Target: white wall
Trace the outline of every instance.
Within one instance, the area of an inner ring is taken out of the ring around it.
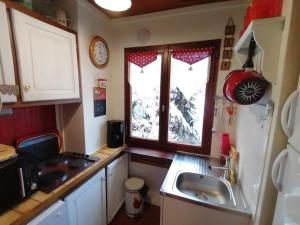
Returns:
[[[116,119],[124,119],[124,48],[141,46],[188,42],[215,39],[223,39],[225,27],[230,16],[231,16],[237,26],[236,41],[238,38],[238,33],[241,29],[243,18],[245,14],[245,1],[233,1],[233,2],[196,6],[183,9],[171,10],[167,12],[155,13],[123,19],[118,19],[113,21],[114,30],[116,38],[116,42],[113,47],[114,56],[112,60],[113,65],[112,72],[112,79],[114,90],[112,112],[112,117]],[[142,43],[137,40],[137,32],[144,28],[148,29],[151,33],[150,39]],[[222,95],[222,86],[228,71],[219,71],[217,89],[217,95]],[[219,142],[214,134],[212,145],[212,156],[219,156]],[[233,59],[232,69],[237,68],[237,62]]]
[[[267,225],[272,224],[272,220],[276,201],[276,196],[277,192],[274,187],[271,180],[271,169],[275,158],[282,149],[284,149],[287,143],[287,139],[282,131],[280,121],[280,116],[283,104],[289,94],[296,89],[298,80],[300,67],[299,20],[299,13],[300,2],[297,0],[285,0],[283,14],[286,18],[285,25],[283,28],[281,44],[276,48],[281,51],[278,55],[279,59],[279,63],[275,65],[277,69],[276,74],[273,74],[275,81],[272,85],[272,91],[271,98],[275,103],[275,107],[272,120],[270,117],[267,121],[262,121],[259,117],[264,114],[260,106],[251,106],[241,107],[238,114],[237,131],[237,147],[241,154],[240,165],[240,179],[246,199],[250,205],[254,220],[253,224]],[[270,60],[266,58],[263,62],[271,64]],[[270,34],[266,33],[266,36]]]
[[[238,173],[240,182],[248,204],[253,214],[255,214],[259,196],[261,185],[266,155],[268,139],[270,129],[270,125],[271,119],[269,116],[267,120],[262,120],[261,116],[264,116],[265,111],[265,107],[257,105],[253,105],[249,106],[240,106],[238,110],[237,116],[236,139],[236,149],[240,152],[239,173]]]
[[[285,25],[283,30],[281,46],[279,46],[281,50],[280,55],[278,69],[278,77],[277,82],[278,86],[276,96],[277,104],[274,113],[272,126],[270,132],[272,137],[267,149],[267,159],[265,164],[264,173],[261,186],[262,186],[262,190],[260,194],[257,209],[257,213],[255,216],[255,225],[268,225],[272,223],[273,214],[276,201],[277,192],[272,183],[270,174],[273,163],[278,154],[286,147],[287,141],[287,137],[283,134],[280,122],[280,115],[284,102],[287,98],[297,87],[300,69],[300,28],[299,24],[300,18],[300,0],[284,0],[283,11],[282,15],[285,17]]]
[[[109,46],[112,46],[111,35],[111,27],[109,22],[106,18],[101,16],[101,14],[88,4],[78,1],[80,2],[78,10],[78,23],[79,43],[80,59],[82,88],[83,106],[85,129],[86,152],[89,153],[93,152],[106,144],[106,126],[107,116],[94,117],[93,88],[97,86],[97,78],[103,78],[110,79],[110,71],[112,64],[100,70],[93,65],[90,59],[89,52],[89,46],[90,42],[94,36],[99,35],[103,37],[107,42]],[[110,95],[108,93],[107,100],[107,105],[110,106]],[[110,87],[108,83],[108,91],[109,92]]]
[[[80,62],[82,77],[83,105],[77,104],[64,106],[63,115],[65,127],[66,146],[72,151],[85,149],[86,152],[91,152],[96,150],[104,144],[106,136],[105,125],[107,117],[99,118],[93,118],[92,88],[96,83],[97,77],[104,77],[109,79],[108,117],[115,119],[124,119],[124,48],[148,45],[165,44],[224,38],[224,28],[230,15],[237,25],[237,31],[240,31],[245,11],[245,5],[243,1],[237,1],[225,3],[190,7],[186,9],[180,9],[129,18],[110,21],[98,11],[88,5],[83,1],[78,0],[79,4],[78,15]],[[255,216],[255,224],[267,225],[271,224],[272,215],[276,199],[276,193],[270,181],[270,168],[275,157],[280,150],[285,145],[286,139],[283,135],[278,124],[280,107],[287,96],[296,85],[297,75],[295,71],[299,70],[299,35],[297,19],[295,12],[292,24],[291,16],[293,2],[299,9],[299,0],[285,0],[284,14],[287,18],[283,41],[285,45],[281,58],[281,74],[290,74],[289,79],[284,79],[285,75],[278,80],[279,86],[283,92],[275,111],[274,118],[277,122],[271,129],[271,135],[278,140],[266,147],[266,138],[270,121],[261,121],[262,109],[258,106],[252,106],[240,107],[237,115],[236,136],[234,131],[235,123],[228,127],[232,136],[233,141],[241,153],[241,158],[239,174],[246,197],[253,212],[258,212]],[[91,64],[88,54],[88,45],[91,38],[97,34],[103,36],[108,42],[111,53],[111,60],[106,70],[98,70]],[[166,171],[164,169],[133,163],[130,166],[130,174],[143,177],[150,187],[150,194],[152,202],[156,202],[159,191],[159,188]],[[145,27],[151,31],[151,37],[147,42],[141,43],[137,40],[137,31]],[[222,86],[227,72],[219,71],[217,95],[222,95]],[[219,141],[214,134],[212,145],[212,156],[219,156]],[[238,68],[237,63],[234,59],[232,69]],[[268,163],[264,162],[265,157],[270,159]],[[291,36],[289,29],[295,31]],[[273,151],[269,148],[275,149],[272,153],[265,151]],[[259,193],[260,185],[263,191]],[[162,175],[157,177],[156,173]]]
[[[143,178],[145,182],[149,188],[149,191],[147,195],[146,201],[154,205],[160,206],[160,188],[164,180],[167,173],[168,169],[163,168],[150,165],[132,162],[130,162],[129,167],[129,177],[138,177]]]
[[[235,2],[197,6],[186,9],[173,10],[166,12],[156,13],[128,18],[113,20],[112,24],[114,28],[114,35],[116,38],[114,45],[112,46],[113,56],[111,62],[113,64],[112,71],[113,97],[112,118],[117,119],[124,119],[124,48],[131,47],[177,43],[216,39],[223,39],[225,27],[230,16],[232,16],[236,26],[236,41],[238,38],[238,33],[241,29],[244,13],[245,15],[245,5],[244,1],[235,1]],[[130,167],[129,175],[143,177],[150,189],[149,191],[150,203],[158,205],[160,201],[159,196],[160,187],[168,170],[162,168],[131,162]],[[151,33],[150,39],[142,43],[137,40],[137,32],[144,28],[148,29]],[[222,88],[225,77],[229,71],[219,71],[217,89],[217,95],[222,96]],[[212,155],[218,158],[220,144],[215,133],[212,143]],[[229,132],[233,134],[234,127],[234,123],[227,127]],[[232,69],[237,68],[237,63],[234,59]]]
[[[124,48],[146,45],[151,45],[177,43],[224,38],[224,29],[227,23],[229,16],[232,16],[237,26],[236,39],[237,40],[245,12],[245,1],[239,0],[223,3],[203,5],[167,11],[122,19],[112,20],[108,18],[85,1],[77,0],[76,4],[69,0],[61,4],[63,9],[67,9],[68,13],[73,17],[74,28],[78,30],[80,59],[82,94],[82,106],[67,105],[63,106],[64,133],[66,141],[65,146],[67,150],[76,151],[82,151],[89,153],[96,151],[102,146],[106,144],[106,124],[107,118],[118,119],[124,119]],[[98,69],[92,65],[88,52],[88,48],[91,38],[96,35],[101,35],[108,43],[110,51],[110,61],[108,65],[105,69]],[[104,78],[108,79],[108,90],[107,104],[108,116],[94,118],[93,113],[93,101],[92,88],[97,85],[96,78]],[[151,37],[147,42],[141,43],[137,40],[137,31],[145,27],[151,31]],[[218,137],[221,133],[213,134],[212,149],[212,156],[218,157],[220,143]],[[217,95],[222,95],[222,86],[228,71],[219,71],[217,89]],[[229,133],[234,133],[234,122],[231,126],[227,126]],[[232,65],[232,69],[237,67],[237,62],[233,60]],[[74,140],[74,136],[79,137]],[[231,138],[234,140],[234,134]]]
[[[89,46],[90,42],[94,36],[99,35],[107,41],[109,47],[113,45],[112,28],[110,20],[91,5],[85,1],[78,0],[77,2],[77,17],[73,18],[78,32],[78,38],[80,61],[81,77],[82,99],[82,103],[80,106],[70,105],[63,106],[64,134],[66,142],[65,145],[66,150],[82,152],[89,154],[98,150],[106,144],[106,122],[109,117],[111,101],[112,98],[110,93],[111,87],[111,83],[110,79],[112,63],[109,63],[108,66],[103,69],[96,68],[91,62],[89,54]],[[104,78],[108,80],[107,89],[107,116],[95,117],[94,116],[93,87],[97,87],[97,78]],[[75,11],[71,9],[69,7],[69,11]],[[74,7],[76,3],[73,1]]]

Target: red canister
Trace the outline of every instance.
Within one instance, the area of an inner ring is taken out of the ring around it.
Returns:
[[[228,133],[222,133],[221,142],[221,154],[224,155],[229,155],[230,147],[230,137]]]

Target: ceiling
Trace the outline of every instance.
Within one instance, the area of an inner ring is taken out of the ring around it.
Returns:
[[[114,12],[107,10],[104,9],[95,4],[94,0],[86,0],[88,1],[93,5],[104,13],[109,17],[113,19],[118,18],[138,15],[167,10],[197,5],[212,3],[230,1],[228,0],[132,0],[132,5],[130,9],[126,11],[120,12]]]

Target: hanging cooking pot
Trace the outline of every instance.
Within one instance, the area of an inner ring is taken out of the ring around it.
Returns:
[[[229,101],[238,103],[243,105],[247,105],[252,104],[260,100],[264,96],[268,83],[263,77],[262,75],[257,72],[253,70],[254,66],[252,59],[254,55],[256,47],[256,43],[253,36],[250,41],[248,53],[248,57],[243,67],[243,70],[235,70],[229,73],[226,78],[223,88],[224,95]]]
[[[234,96],[229,92],[229,85],[231,88],[232,84],[231,86],[228,84],[231,79],[229,79],[232,75],[244,72],[244,70],[233,70],[235,71],[231,71],[226,77],[225,82],[223,88],[223,92],[224,96],[228,101],[235,102]]]

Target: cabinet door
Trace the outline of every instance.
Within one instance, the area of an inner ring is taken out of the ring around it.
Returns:
[[[127,154],[124,154],[124,155],[120,157],[111,163],[107,168],[107,213],[108,223],[110,223],[123,204],[125,199],[125,183],[128,176],[128,161]]]
[[[15,74],[13,60],[12,52],[11,33],[10,34],[8,15],[7,13],[6,6],[3,2],[0,2],[0,30],[1,28],[0,37],[0,85],[15,85]],[[16,96],[12,95],[3,95],[0,93],[2,101],[5,103],[8,102],[16,102],[17,100]]]
[[[69,99],[80,98],[77,54],[76,35],[43,22],[15,10],[12,10],[12,19],[19,69],[22,99],[24,102],[50,100]]]
[[[106,225],[106,195],[105,170],[103,169],[97,174],[68,196],[65,199],[67,207],[68,214],[70,225]]]
[[[64,202],[59,200],[59,201],[54,204],[26,225],[69,225],[66,209],[65,204]]]
[[[229,225],[249,225],[251,220],[251,216],[247,216],[239,214],[227,212],[222,210],[218,210],[211,207],[206,207],[199,204],[195,204],[185,201],[170,197],[163,196],[161,200],[161,216],[160,220],[161,220],[160,224],[163,225],[220,225],[224,224]]]

